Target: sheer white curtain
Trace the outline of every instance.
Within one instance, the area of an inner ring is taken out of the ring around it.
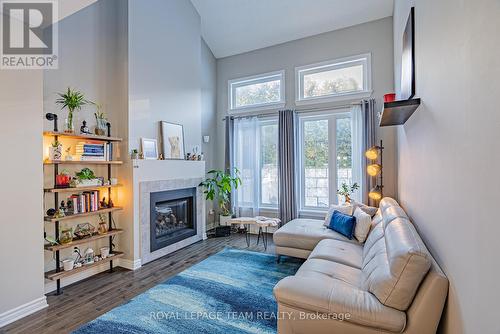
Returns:
[[[258,208],[259,199],[258,198],[259,177],[258,173],[260,169],[258,158],[259,151],[257,138],[259,138],[259,126],[257,117],[251,117],[247,118],[234,119],[234,166],[239,169],[242,185],[237,189],[234,203],[237,216],[254,216],[259,215]]]
[[[363,115],[361,105],[354,105],[351,107],[352,145],[352,182],[357,183],[361,187],[356,191],[355,191],[352,197],[355,201],[362,202],[363,200],[363,195],[365,192],[366,185],[364,181],[365,179],[362,173],[364,173],[363,163],[364,159],[363,144]]]

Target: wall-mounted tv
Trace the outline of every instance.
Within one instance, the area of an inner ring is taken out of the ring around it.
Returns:
[[[398,99],[401,100],[411,99],[415,94],[415,41],[414,30],[414,7],[412,7],[407,21],[403,36],[402,47],[401,76],[400,93]]]

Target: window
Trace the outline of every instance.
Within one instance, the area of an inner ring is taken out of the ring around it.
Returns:
[[[259,119],[257,117],[236,119],[234,129],[234,144],[235,142],[234,155],[235,167],[241,171],[242,186],[238,188],[236,196],[236,205],[241,208],[245,208],[258,209],[263,208],[276,209],[278,202],[278,179],[277,156],[278,126],[276,118],[269,119]]]
[[[229,96],[229,107],[231,111],[255,109],[278,108],[284,106],[285,102],[284,91],[284,71],[279,71],[255,76],[232,80],[228,82]]]
[[[338,203],[336,191],[344,181],[351,185],[353,172],[352,159],[352,131],[350,113],[346,110],[339,113],[319,113],[312,115],[301,116],[299,123],[299,162],[300,208],[300,212],[326,211],[330,204]]]
[[[371,54],[365,54],[358,56],[345,58],[327,62],[300,67],[296,69],[296,99],[299,104],[302,102],[306,103],[330,101],[349,98],[368,97],[371,93]]]

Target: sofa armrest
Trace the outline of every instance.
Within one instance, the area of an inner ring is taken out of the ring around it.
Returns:
[[[278,303],[300,310],[307,313],[325,313],[355,324],[396,332],[400,332],[404,330],[406,323],[406,314],[398,310],[386,306],[380,303],[376,297],[370,293],[359,289],[351,285],[336,279],[309,277],[292,276],[282,279],[275,287],[273,293]]]

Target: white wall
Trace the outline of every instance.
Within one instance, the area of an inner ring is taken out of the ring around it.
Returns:
[[[159,139],[159,121],[167,121],[184,125],[185,152],[191,152],[195,145],[201,146],[202,119],[201,104],[201,56],[202,52],[200,18],[189,0],[173,0],[169,1],[153,0],[128,0],[128,87],[129,97],[128,114],[122,121],[126,121],[125,148],[127,152],[134,148],[140,148],[140,137]],[[139,211],[133,208],[134,194],[139,191],[134,185],[132,172],[133,166],[128,155],[123,155],[124,165],[120,174],[125,186],[120,192],[120,201],[128,206],[119,216],[124,227],[132,232],[121,238],[122,248],[125,252],[127,260],[136,261],[140,259]]]
[[[228,109],[227,86],[227,81],[235,78],[279,70],[286,70],[286,108],[295,108],[295,67],[365,53],[372,52],[372,81],[373,95],[380,103],[384,94],[393,92],[393,58],[392,17],[379,20],[282,44],[246,53],[217,60],[217,90],[218,130],[217,159],[219,168],[223,168],[224,158],[224,122],[219,119],[226,115]],[[385,149],[384,154],[384,190],[386,195],[394,196],[396,192],[395,151],[395,128],[384,128],[379,130],[379,137],[384,140]],[[340,105],[345,105],[347,101],[343,101]]]
[[[217,147],[217,100],[216,59],[203,39],[201,41],[201,90],[201,106],[202,136],[208,135],[210,138],[209,143],[202,142],[202,148],[205,158],[205,167],[207,172],[217,167],[216,161],[218,148]],[[206,215],[207,229],[211,229],[214,224],[214,215],[209,212],[214,208],[214,204],[211,200],[206,202]]]
[[[0,204],[2,215],[0,226],[0,262],[1,266],[0,283],[0,328],[4,320],[3,313],[14,308],[43,297],[43,224],[42,201],[42,116],[43,106],[42,71],[14,70],[0,70],[0,108],[3,120],[0,124],[0,135],[3,143],[1,172],[3,176]]]
[[[498,302],[500,298],[498,258],[498,238],[500,230],[496,213],[499,199],[500,180],[498,176],[500,119],[497,97],[500,90],[500,45],[497,40],[500,29],[500,2],[493,0],[474,1],[432,0],[415,0],[416,28],[416,93],[422,100],[422,104],[404,126],[398,129],[398,185],[399,199],[421,233],[426,243],[450,279],[450,292],[441,331],[445,333],[499,333]],[[399,1],[395,2],[394,19],[395,61],[395,81],[399,83],[401,40],[411,1]]]
[[[201,69],[200,17],[189,0],[172,0],[168,1],[156,0],[129,0],[129,141],[131,147],[139,147],[140,137],[157,138],[159,133],[159,121],[167,121],[184,125],[186,152],[191,152],[194,145],[201,145],[201,94],[200,89]]]
[[[0,277],[0,327],[18,318],[29,314],[46,305],[44,293],[43,222],[43,171],[42,167],[43,151],[42,139],[44,107],[43,71],[9,70],[1,70],[0,75],[0,107],[3,119],[0,125],[0,137],[4,145],[3,151],[4,159],[1,170],[4,177],[2,190],[0,194],[0,207],[3,214],[0,226],[0,262],[2,270]],[[78,10],[94,2],[96,0],[70,0],[60,0],[59,13],[60,18],[66,17]]]
[[[113,136],[123,136],[127,133],[125,125],[121,120],[127,115],[127,99],[126,70],[123,66],[126,62],[127,54],[126,43],[127,31],[126,2],[119,0],[101,0],[65,18],[59,22],[59,68],[55,70],[45,70],[43,90],[44,94],[44,112],[53,112],[59,115],[59,128],[62,132],[68,109],[61,110],[55,103],[57,96],[56,92],[63,92],[69,87],[80,90],[88,100],[101,103],[110,122]],[[96,107],[88,104],[75,114],[75,130],[78,134],[83,120],[87,120],[87,125],[92,132],[96,123],[94,115]],[[75,226],[79,223],[90,222],[97,227],[98,217],[90,217],[64,223],[63,226]],[[45,187],[51,187],[53,183],[53,166],[45,166]],[[45,252],[45,271],[55,269],[55,261],[51,252]],[[107,177],[107,166],[89,166],[97,175]],[[45,199],[45,210],[54,206],[53,196],[46,194]],[[104,239],[88,245],[83,245],[98,249],[109,243]],[[65,150],[69,145],[74,150],[75,141],[60,139]],[[54,236],[54,225],[46,224],[45,229],[49,236]],[[44,130],[53,130],[53,123],[44,118]],[[84,166],[70,166],[66,165],[62,167],[72,173]],[[62,260],[71,255],[72,249],[61,251]],[[47,280],[46,291],[54,290],[54,282]],[[112,171],[115,178],[120,167],[113,167]],[[64,279],[62,285],[72,283],[72,279]],[[51,138],[45,138],[45,146],[49,144]],[[112,199],[119,205],[121,204],[116,197]],[[66,196],[59,196],[59,200],[65,200]],[[119,218],[120,214],[115,214],[115,218]],[[116,219],[118,226],[121,220]],[[122,239],[121,235],[116,239]]]

